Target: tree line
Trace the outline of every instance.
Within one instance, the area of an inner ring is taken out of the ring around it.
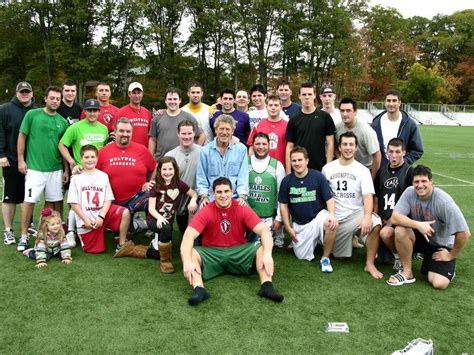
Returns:
[[[379,100],[387,89],[394,87],[402,91],[406,102],[474,104],[474,10],[464,10],[448,16],[439,14],[431,19],[416,16],[405,20],[395,9],[378,6],[369,8],[367,0],[147,0],[125,1],[57,0],[53,1],[1,2],[0,8],[0,102],[10,98],[18,81],[27,80],[36,88],[44,88],[49,84],[60,84],[67,78],[78,82],[80,97],[89,97],[94,82],[105,81],[112,85],[116,99],[125,101],[127,84],[134,79],[145,85],[145,104],[160,105],[165,88],[172,85],[184,89],[190,80],[202,81],[207,95],[217,94],[222,87],[247,88],[257,82],[271,88],[279,78],[289,78],[295,87],[308,80],[316,85],[329,82],[335,85],[339,93],[363,100]]]

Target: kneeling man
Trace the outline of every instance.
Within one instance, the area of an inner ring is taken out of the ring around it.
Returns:
[[[419,165],[413,169],[413,186],[406,189],[396,204],[392,216],[392,220],[395,225],[395,244],[403,265],[403,271],[392,276],[387,282],[392,287],[415,282],[412,271],[412,252],[419,252],[424,254],[421,273],[428,275],[428,280],[435,289],[446,289],[455,275],[456,258],[464,247],[470,236],[470,232],[464,216],[452,198],[445,192],[433,185],[431,170],[427,166]]]
[[[332,250],[336,234],[337,222],[335,215],[335,202],[329,185],[326,179],[319,171],[308,168],[309,160],[308,154],[305,148],[297,146],[290,151],[290,160],[293,171],[282,180],[279,193],[279,199],[282,218],[285,228],[292,239],[294,253],[298,259],[314,260],[314,250],[318,242],[323,245],[323,255],[320,261],[321,270],[328,273],[333,271],[329,257]],[[290,214],[293,220],[293,228],[290,223]]]
[[[272,280],[274,266],[272,256],[273,239],[270,231],[257,215],[248,206],[242,206],[236,201],[232,200],[232,185],[229,179],[224,177],[219,177],[211,184],[215,200],[200,210],[191,221],[185,232],[181,246],[181,255],[183,263],[183,272],[185,277],[194,289],[194,293],[188,300],[189,305],[196,305],[208,299],[210,295],[204,287],[203,280],[208,280],[225,273],[249,275],[253,273],[255,262],[261,285],[258,295],[279,302],[283,301],[283,296],[274,291]],[[246,229],[250,229],[260,237],[261,242],[247,243],[245,236]],[[202,245],[193,248],[194,241],[200,234],[202,238]]]
[[[366,244],[367,250],[366,265],[364,270],[376,279],[380,279],[384,276],[375,266],[374,262],[378,246],[378,236],[381,226],[381,218],[373,213],[373,202],[374,188],[372,179],[369,169],[354,159],[358,144],[357,136],[351,131],[341,134],[338,142],[339,158],[325,165],[322,172],[326,177],[335,196],[336,204],[335,213],[338,223],[332,256],[336,258],[348,258],[352,256],[352,239],[354,235],[360,235]]]

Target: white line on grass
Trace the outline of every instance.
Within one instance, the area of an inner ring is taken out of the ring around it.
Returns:
[[[471,185],[469,186],[474,186],[474,182],[464,180],[453,177],[446,175],[438,173],[432,172],[432,174],[440,176],[445,178],[449,178],[450,179],[459,181]]]
[[[474,187],[474,185],[463,185],[447,184],[435,184],[435,186],[440,187]]]

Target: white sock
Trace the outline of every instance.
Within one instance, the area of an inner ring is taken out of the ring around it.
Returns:
[[[75,231],[76,229],[76,225],[75,212],[71,209],[69,210],[68,219],[68,231]]]

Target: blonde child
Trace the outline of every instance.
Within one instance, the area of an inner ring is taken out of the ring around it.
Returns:
[[[174,268],[171,262],[172,256],[172,227],[177,209],[182,195],[186,194],[191,197],[188,207],[190,214],[194,213],[197,208],[197,193],[189,187],[186,183],[179,179],[179,169],[176,160],[172,157],[166,156],[161,158],[158,162],[155,186],[150,190],[148,206],[148,216],[147,220],[148,228],[152,231],[159,234],[158,241],[159,239],[160,267],[161,271],[165,273],[170,273],[174,272]]]
[[[36,268],[43,268],[47,266],[47,261],[52,257],[56,256],[62,258],[62,263],[71,264],[72,260],[70,246],[65,236],[60,215],[57,211],[53,211],[50,207],[41,211],[40,225],[36,239],[35,247],[23,251],[23,255],[36,260]]]

